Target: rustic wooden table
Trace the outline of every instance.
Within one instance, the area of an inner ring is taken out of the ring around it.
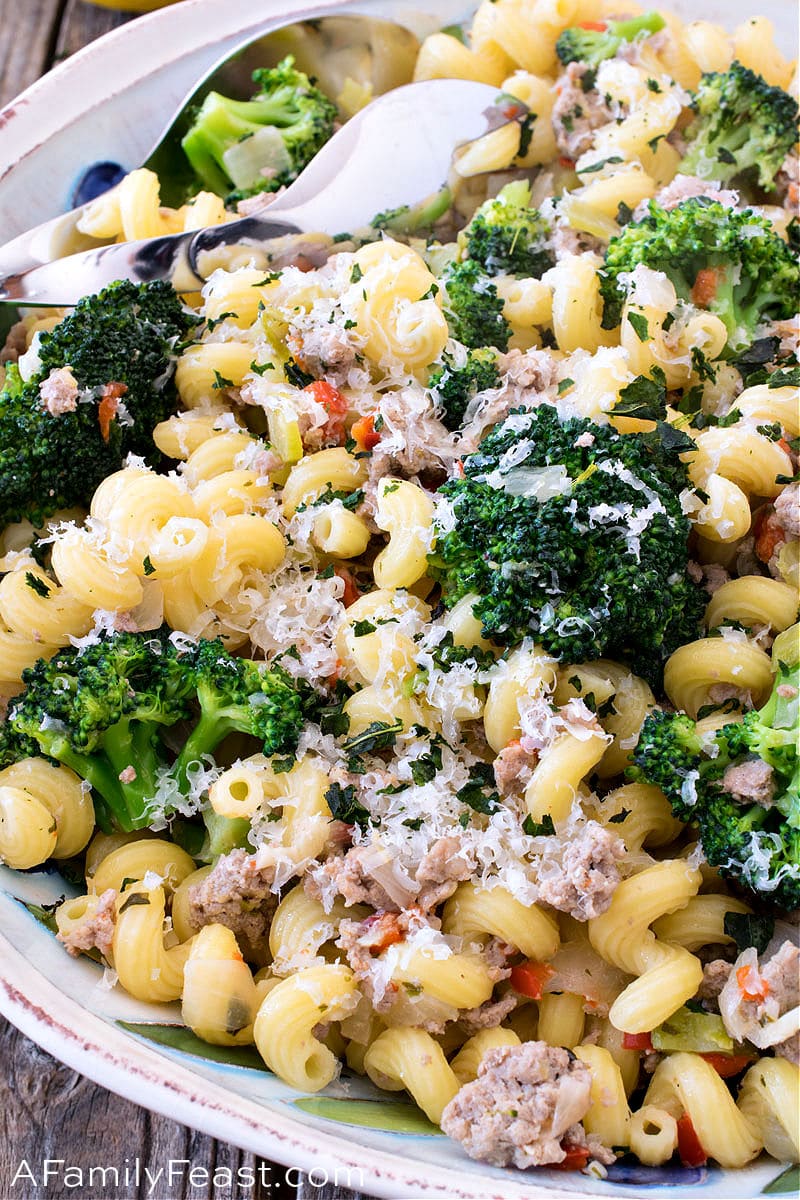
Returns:
[[[350,1190],[309,1180],[282,1167],[146,1111],[97,1086],[60,1064],[0,1018],[0,1200],[153,1200],[312,1200],[366,1200]],[[90,41],[131,18],[126,14],[85,4],[82,0],[0,0],[0,106],[49,68]],[[186,1174],[172,1188],[147,1190],[145,1167],[154,1172],[171,1161],[187,1160],[199,1170],[194,1180],[209,1179],[208,1185],[192,1186]],[[115,1188],[89,1182],[89,1167],[116,1167],[124,1182],[126,1163],[139,1158],[141,1185]],[[63,1160],[83,1173],[52,1180],[48,1185],[35,1187],[24,1167],[40,1182],[45,1159]],[[242,1187],[213,1186],[215,1171],[218,1180],[241,1179]],[[251,1173],[256,1185],[247,1185]]]

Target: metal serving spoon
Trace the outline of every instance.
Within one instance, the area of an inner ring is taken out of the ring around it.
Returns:
[[[58,304],[68,305],[118,279],[141,281],[168,279],[180,291],[195,291],[221,261],[216,252],[222,247],[243,247],[245,257],[268,269],[270,260],[263,243],[289,235],[319,232],[337,235],[368,226],[377,213],[422,201],[445,184],[455,148],[480,137],[498,125],[497,88],[461,80],[433,80],[400,87],[372,102],[342,127],[308,165],[297,180],[260,213],[206,229],[152,239],[109,245],[54,261],[25,272],[5,272],[0,251],[0,300],[26,305]]]
[[[333,98],[340,95],[348,77],[368,86],[375,97],[411,81],[419,42],[410,30],[392,21],[361,15],[340,15],[315,18],[275,28],[274,19],[264,22],[264,27],[215,64],[184,99],[141,165],[151,169],[159,175],[162,203],[179,207],[197,183],[180,144],[192,121],[194,113],[210,90],[242,98],[253,94],[252,73],[255,68],[275,66],[286,54],[293,54],[298,68],[316,77],[321,88]],[[101,162],[86,169],[77,184],[72,197],[76,207],[16,237],[0,249],[0,277],[20,272],[96,246],[98,240],[81,233],[77,227],[87,202],[111,188],[127,171],[117,163]]]

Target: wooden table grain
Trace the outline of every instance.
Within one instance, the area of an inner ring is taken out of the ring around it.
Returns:
[[[299,1174],[152,1113],[109,1092],[62,1065],[0,1018],[0,1200],[313,1200],[368,1200],[347,1189],[312,1181]],[[131,19],[130,14],[95,7],[78,0],[0,0],[0,106],[9,100],[49,68],[90,41]],[[172,1183],[149,1188],[148,1180],[171,1162],[187,1162],[196,1169],[190,1180],[188,1165]],[[42,1178],[44,1160],[62,1160],[62,1166],[50,1167],[56,1174],[44,1185]]]

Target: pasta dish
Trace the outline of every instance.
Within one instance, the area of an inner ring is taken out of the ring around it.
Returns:
[[[491,132],[456,152],[447,186],[415,207],[376,215],[372,226],[215,259],[201,293],[178,296],[168,284],[120,282],[64,311],[23,311],[0,356],[0,862],[25,871],[54,860],[79,887],[52,914],[64,952],[94,956],[112,985],[145,1002],[179,1003],[182,1023],[211,1045],[254,1045],[267,1067],[301,1093],[317,1093],[345,1071],[409,1098],[471,1157],[499,1166],[557,1166],[602,1175],[618,1158],[740,1168],[761,1154],[797,1161],[800,1051],[799,475],[797,76],[760,16],[735,29],[587,0],[485,0],[467,27],[436,32],[420,45],[415,78],[473,78],[497,89]],[[289,59],[256,73],[251,101],[209,95],[184,146],[198,185],[182,206],[163,206],[155,173],[137,169],[87,207],[80,229],[100,241],[136,239],[219,223],[260,208],[371,95],[362,80],[330,98]]]

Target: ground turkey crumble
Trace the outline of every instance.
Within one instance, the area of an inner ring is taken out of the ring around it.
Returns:
[[[773,804],[775,787],[772,767],[762,759],[753,759],[727,767],[722,779],[722,788],[733,796],[735,800],[746,802],[754,801],[763,807],[768,808]]]
[[[325,378],[337,387],[347,383],[349,373],[357,363],[357,347],[344,331],[333,324],[301,329],[291,328],[287,340],[288,348],[302,369],[318,379]]]
[[[334,855],[312,869],[304,881],[305,890],[312,898],[323,901],[333,891],[341,895],[347,905],[366,903],[378,910],[396,912],[407,906],[399,902],[400,893],[391,896],[370,872],[374,869],[374,853],[371,847],[360,846],[349,849],[344,855]],[[433,910],[453,894],[458,884],[471,876],[475,865],[471,858],[460,854],[462,840],[457,836],[446,836],[435,840],[417,866],[414,880],[397,878],[403,894],[417,908],[427,912]]]
[[[539,881],[540,900],[582,922],[606,912],[621,878],[618,864],[625,856],[625,846],[623,840],[595,821],[589,821],[573,840],[558,848],[558,856],[543,862],[543,874]]]
[[[800,484],[792,483],[787,486],[774,501],[775,512],[787,540],[792,540],[800,538]]]
[[[206,877],[189,888],[189,923],[196,930],[213,923],[222,924],[235,934],[244,957],[249,961],[263,963],[267,957],[269,927],[279,899],[272,891],[273,873],[271,868],[260,870],[256,864],[256,855],[241,849],[236,849],[220,857]]]
[[[69,367],[51,369],[49,374],[40,384],[40,395],[45,408],[51,415],[56,416],[75,411],[77,407],[79,392],[77,382]]]
[[[489,1051],[480,1063],[477,1079],[463,1086],[444,1110],[441,1123],[442,1131],[461,1143],[470,1157],[500,1167],[513,1166],[523,1168],[563,1162],[569,1149],[587,1147],[591,1156],[605,1163],[614,1162],[614,1154],[586,1135],[580,1123],[590,1105],[591,1071],[565,1049],[550,1046],[543,1042],[528,1042],[518,1046],[497,1048]]]
[[[97,905],[85,915],[84,919],[66,933],[59,932],[57,936],[71,956],[76,956],[96,948],[105,959],[110,959],[116,920],[116,902],[117,894],[114,888],[109,888],[99,896]]]
[[[584,91],[584,77],[589,69],[585,63],[570,62],[556,84],[556,98],[552,113],[552,122],[558,150],[561,155],[575,160],[592,147],[594,131],[612,120],[612,114],[604,98],[595,87]]]
[[[694,999],[702,1003],[703,1007],[709,1011],[718,1012],[718,998],[730,975],[732,968],[732,963],[723,959],[715,959],[705,964],[703,971],[703,978]]]
[[[458,1023],[461,1028],[468,1037],[473,1035],[484,1029],[496,1028],[504,1021],[517,1006],[519,1002],[519,998],[515,992],[509,991],[497,999],[491,999],[476,1008],[464,1011],[459,1014]]]

